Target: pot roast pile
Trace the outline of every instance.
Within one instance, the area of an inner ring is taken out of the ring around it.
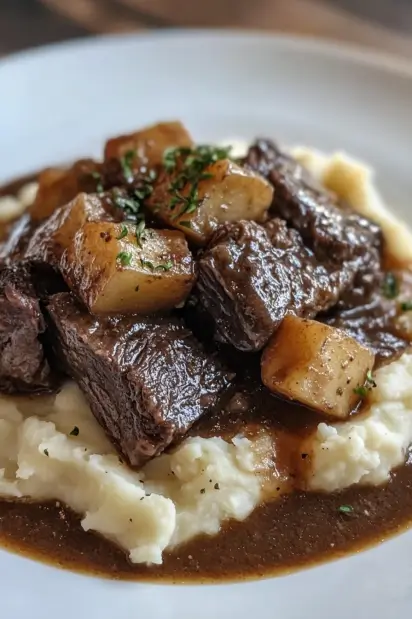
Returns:
[[[352,410],[359,398],[354,387],[363,384],[375,361],[398,355],[408,345],[393,327],[396,302],[383,297],[382,234],[378,225],[360,216],[324,189],[292,158],[267,139],[258,139],[242,160],[232,160],[227,149],[195,146],[181,123],[163,123],[107,142],[103,161],[82,160],[68,169],[49,169],[40,174],[37,200],[23,217],[13,225],[0,250],[0,390],[9,394],[54,391],[68,374],[80,385],[94,414],[121,455],[131,466],[139,466],[181,438],[200,417],[214,410],[237,382],[229,351],[236,351],[236,370],[241,372],[241,356],[265,350],[262,359],[262,381],[277,394],[333,414],[333,403],[324,408],[285,388],[270,374],[274,365],[282,371],[281,325],[290,350],[294,348],[293,329],[300,325],[325,333],[315,355],[319,357],[338,326],[347,335],[349,362],[361,351],[359,375],[355,373],[348,400]],[[284,322],[289,317],[303,320],[299,324]]]

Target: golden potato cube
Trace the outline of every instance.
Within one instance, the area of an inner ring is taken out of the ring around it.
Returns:
[[[297,401],[321,413],[338,418],[346,418],[354,408],[362,396],[365,396],[372,385],[367,377],[374,364],[374,354],[339,329],[311,320],[307,320],[289,315],[284,318],[279,329],[275,332],[264,350],[261,363],[262,381],[272,392]]]
[[[203,172],[210,177],[199,182],[195,207],[188,208],[184,202],[174,203],[171,185],[176,178],[176,174],[171,175],[164,173],[155,185],[152,193],[147,202],[147,207],[162,221],[167,225],[172,226],[183,231],[190,240],[199,245],[205,245],[216,228],[221,224],[226,222],[237,221],[241,219],[262,221],[272,201],[273,195],[273,187],[262,177],[251,170],[245,169],[228,159],[224,159],[216,162],[207,167]],[[187,198],[192,188],[191,184],[187,183],[179,193],[182,197]]]
[[[25,255],[27,259],[39,262],[48,262],[55,264],[59,261],[63,252],[70,244],[73,238],[80,228],[87,222],[94,222],[111,219],[104,206],[104,197],[93,194],[79,193],[77,197],[66,205],[58,209],[44,222],[36,229],[28,245]]]
[[[175,147],[191,147],[193,142],[191,137],[185,128],[179,121],[159,123],[142,129],[134,133],[113,138],[107,141],[104,151],[104,157],[106,161],[113,158],[120,158],[129,152],[134,152],[136,160],[149,167],[153,167],[162,163],[164,151],[168,148]]]
[[[93,192],[97,190],[98,181],[100,177],[100,166],[95,161],[88,159],[77,161],[70,169],[54,168],[49,168],[40,173],[38,179],[39,185],[37,194],[34,202],[31,206],[29,210],[31,216],[34,221],[40,221],[50,216],[57,208],[66,204],[82,191],[89,192]]]
[[[194,264],[184,236],[176,231],[149,229],[140,232],[137,226],[129,224],[103,222],[99,223],[86,223],[76,235],[62,257],[60,269],[68,285],[92,313],[137,313],[144,314],[169,310],[182,303],[188,295],[194,282]]]

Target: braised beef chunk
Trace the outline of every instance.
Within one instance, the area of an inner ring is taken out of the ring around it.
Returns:
[[[0,390],[7,393],[20,392],[32,392],[48,390],[51,386],[51,373],[40,338],[45,330],[45,323],[27,269],[22,266],[4,268],[0,274]]]
[[[287,313],[309,318],[335,305],[342,291],[352,283],[351,275],[343,271],[335,270],[333,265],[320,263],[311,250],[305,247],[298,232],[287,228],[285,222],[273,220],[264,227],[256,223],[243,221],[222,226],[214,236],[208,248],[200,258],[197,289],[201,303],[214,318],[217,338],[243,351],[253,351],[261,349]]]
[[[121,317],[93,317],[77,304],[69,293],[52,296],[48,309],[54,328],[56,354],[64,361],[67,371],[78,383],[87,398],[95,416],[119,451],[131,465],[138,466],[162,452],[168,445],[182,437],[196,420],[213,408],[221,391],[228,385],[230,377],[212,356],[206,354],[191,334],[180,321],[167,318]]]
[[[358,305],[353,307],[334,310],[321,320],[328,324],[343,330],[360,343],[374,352],[378,364],[394,359],[400,355],[409,345],[396,330],[394,322],[397,312],[397,301],[386,299],[377,293]]]
[[[275,192],[271,211],[274,215],[286,220],[289,225],[299,231],[306,245],[310,247],[318,259],[332,261],[339,265],[345,264],[345,268],[357,273],[358,287],[364,287],[369,289],[375,285],[374,274],[379,274],[382,238],[379,226],[349,210],[339,208],[334,197],[324,188],[293,158],[283,152],[270,140],[260,139],[250,148],[244,163],[261,174],[273,184]]]

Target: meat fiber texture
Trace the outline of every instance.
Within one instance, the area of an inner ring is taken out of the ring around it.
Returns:
[[[40,338],[45,330],[45,326],[39,303],[32,285],[28,271],[24,266],[4,267],[0,272],[0,390],[7,393],[37,391],[45,391],[51,387],[50,370]]]
[[[92,316],[74,301],[70,294],[64,293],[52,297],[48,309],[52,322],[49,330],[55,332],[55,347],[58,358],[83,391],[95,416],[126,461],[133,466],[139,466],[149,459],[161,453],[167,446],[183,437],[195,421],[214,407],[220,394],[228,385],[230,377],[215,357],[206,353],[181,321],[160,317],[122,316],[116,317]]]
[[[265,467],[272,445],[270,439],[261,435],[255,444],[248,439],[238,436],[227,442],[220,438],[189,437],[174,451],[156,458],[139,471],[132,471],[121,461],[92,414],[81,392],[73,383],[68,383],[53,401],[52,396],[39,398],[27,407],[23,398],[14,402],[9,398],[0,398],[0,495],[7,497],[29,497],[35,500],[55,499],[63,502],[82,516],[82,528],[100,533],[127,551],[132,562],[161,564],[163,552],[202,533],[210,535],[218,533],[223,522],[230,518],[243,521],[261,501]],[[24,414],[28,407],[31,416]]]

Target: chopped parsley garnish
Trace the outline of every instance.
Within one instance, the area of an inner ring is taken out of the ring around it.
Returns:
[[[152,262],[149,261],[142,258],[140,260],[142,268],[147,268],[153,271],[154,270],[154,266]]]
[[[369,389],[374,388],[377,386],[374,378],[372,372],[372,370],[368,370],[367,374],[366,375],[366,384]]]
[[[366,375],[365,381],[363,385],[359,385],[353,389],[353,392],[357,395],[358,395],[362,398],[366,397],[368,394],[368,392],[377,386],[371,370],[368,370],[367,374]]]
[[[399,293],[399,287],[398,282],[394,274],[388,271],[385,276],[383,283],[383,288],[382,288],[384,296],[389,299],[394,299]]]
[[[408,311],[412,310],[412,301],[409,301],[401,303],[401,310],[404,311]]]
[[[200,491],[201,494],[205,494],[206,490],[205,488],[202,488]]]
[[[120,163],[125,180],[128,181],[132,180],[133,176],[132,164],[135,156],[135,151],[129,149],[124,155],[120,157]]]
[[[179,225],[187,228],[191,228],[191,223],[192,222],[184,220],[186,221],[183,221],[179,222]]]
[[[131,261],[131,254],[127,252],[121,252],[116,256],[116,260],[118,260],[121,264],[122,266],[126,266],[130,265]]]
[[[119,234],[116,238],[118,240],[122,239],[123,238],[128,235],[128,230],[126,226],[122,226],[122,228]]]
[[[202,145],[192,149],[188,148],[170,148],[165,151],[163,157],[163,162],[166,172],[175,176],[171,181],[168,190],[170,197],[169,209],[174,212],[172,219],[176,219],[184,214],[192,214],[198,208],[199,202],[199,198],[198,191],[200,182],[212,178],[213,174],[205,171],[209,166],[228,157],[231,147],[225,148]],[[183,195],[181,192],[185,187],[189,187],[187,195]]]
[[[91,175],[94,180],[96,180],[96,191],[99,193],[103,193],[104,191],[104,189],[102,181],[102,177],[100,173],[96,171],[92,171]]]
[[[44,453],[48,458],[49,456],[49,454],[48,449],[44,449]]]
[[[76,426],[74,426],[74,427],[70,433],[71,436],[78,436],[79,434],[79,428]]]
[[[348,505],[342,505],[340,506],[339,506],[338,510],[340,513],[347,514],[353,513],[354,510],[352,506]]]
[[[136,220],[142,217],[142,215],[140,212],[141,206],[140,202],[136,199],[127,196],[123,196],[119,191],[115,189],[112,194],[114,204],[125,213],[126,216],[130,219]]]
[[[136,227],[135,234],[136,238],[136,242],[138,246],[141,246],[142,241],[144,240],[143,233],[145,229],[145,221],[143,218],[138,224]]]
[[[127,218],[136,221],[140,220],[144,217],[142,210],[144,202],[151,194],[153,190],[153,182],[156,178],[157,174],[154,170],[150,170],[147,175],[139,180],[139,186],[130,191],[129,195],[125,195],[116,187],[112,192],[113,203],[124,212]]]
[[[220,488],[219,483],[215,483],[214,488],[215,490],[219,490]]]
[[[161,271],[166,271],[170,270],[173,266],[173,262],[172,260],[168,260],[168,261],[155,267],[155,270],[158,271],[163,270]]]
[[[353,392],[361,397],[366,397],[366,396],[368,392],[367,388],[364,386],[359,386],[359,385],[353,389]]]

